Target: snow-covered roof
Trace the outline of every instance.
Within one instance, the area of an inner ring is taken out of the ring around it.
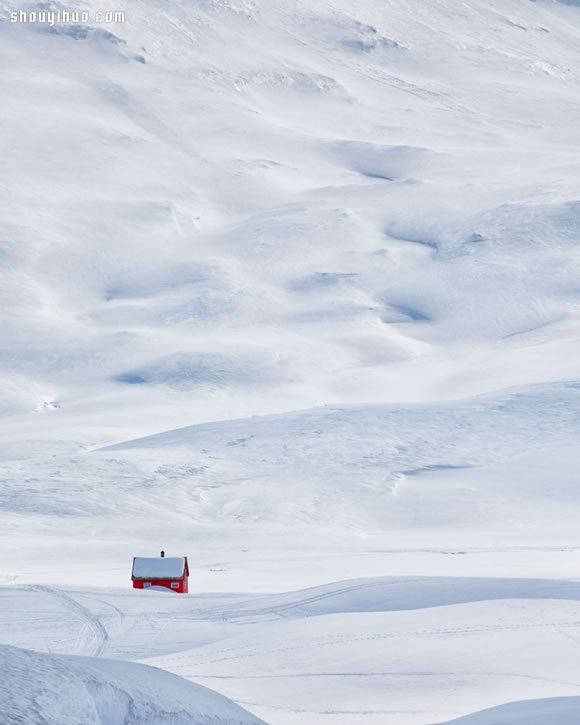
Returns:
[[[132,579],[163,579],[182,578],[187,568],[187,561],[186,557],[156,557],[152,558],[142,557],[135,557],[133,563]]]

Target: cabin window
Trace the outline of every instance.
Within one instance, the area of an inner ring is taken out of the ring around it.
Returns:
[[[151,582],[144,582],[143,586],[144,588],[151,587]]]
[[[176,589],[179,588],[179,582],[171,582],[171,587],[172,589]]]

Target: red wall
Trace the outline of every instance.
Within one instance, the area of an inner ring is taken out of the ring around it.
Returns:
[[[188,581],[187,577],[181,580],[149,580],[133,580],[133,588],[141,589],[148,588],[144,585],[148,583],[152,586],[162,586],[178,593],[188,593]],[[178,584],[177,588],[170,586],[173,584]]]

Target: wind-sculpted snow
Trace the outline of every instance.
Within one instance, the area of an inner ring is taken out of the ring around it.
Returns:
[[[577,0],[334,0],[203,0],[122,2],[126,23],[12,23],[10,12],[52,10],[46,3],[0,0],[2,91],[0,242],[0,434],[0,641],[50,653],[147,661],[221,691],[275,725],[424,725],[510,704],[469,718],[568,717],[567,702],[528,699],[576,697],[578,640],[580,360],[579,9]],[[64,667],[75,683],[68,710],[82,722],[104,706],[107,725],[126,720],[133,689],[119,663],[63,660],[15,652],[37,672]],[[191,562],[190,595],[130,590],[132,557],[155,557],[161,549]],[[89,692],[78,667],[90,667],[104,700]],[[11,691],[29,697],[22,668]],[[55,708],[56,679],[40,700]],[[85,0],[83,10],[103,11],[102,0]]]
[[[382,577],[337,582],[324,586],[279,594],[202,594],[194,592],[184,597],[161,592],[98,588],[65,590],[51,587],[4,587],[0,589],[0,615],[6,627],[3,637],[13,645],[34,647],[54,653],[49,658],[6,647],[7,652],[17,654],[4,685],[9,688],[22,660],[33,671],[32,688],[26,689],[17,682],[9,704],[35,694],[42,686],[43,673],[49,670],[72,681],[61,707],[95,707],[119,714],[127,711],[127,694],[132,700],[133,722],[147,722],[142,712],[155,712],[161,723],[164,711],[208,712],[219,703],[207,693],[158,671],[129,664],[128,660],[140,660],[227,693],[230,697],[252,703],[269,723],[296,717],[312,723],[325,714],[337,722],[424,724],[496,702],[508,691],[518,698],[574,694],[580,591],[575,582],[544,579],[427,576],[423,577]],[[500,708],[480,715],[482,723],[510,723],[509,715],[535,715],[534,702]],[[422,555],[465,557],[467,571],[479,557],[494,556],[493,552],[423,552]],[[538,701],[537,716],[575,711],[575,702],[568,700],[563,708]],[[549,674],[543,672],[537,657],[528,657],[526,646],[528,640],[554,663]],[[42,701],[47,711],[56,706],[48,694]],[[93,655],[85,658],[61,656],[73,654]],[[465,661],[465,646],[469,646],[469,662]],[[93,659],[95,654],[115,659]],[[384,561],[396,559],[394,551]],[[292,715],[300,702],[300,714]]]
[[[0,650],[0,712],[5,725],[117,725],[132,723],[153,723],[161,725],[258,725],[262,722],[215,692],[187,682],[166,672],[136,664],[75,657],[50,656],[1,645]]]
[[[330,8],[299,2],[291,13],[284,2],[193,2],[167,8],[153,1],[131,8],[126,23],[111,27],[85,25],[45,27],[9,23],[8,12],[20,4],[4,2],[0,28],[3,65],[16,69],[5,78],[11,109],[4,122],[2,180],[14,192],[13,212],[0,218],[3,328],[0,412],[23,415],[17,422],[39,439],[47,435],[43,417],[31,414],[53,398],[84,444],[95,442],[90,430],[97,411],[131,437],[151,430],[128,412],[138,403],[147,422],[170,397],[174,420],[192,416],[191,387],[161,365],[202,353],[220,369],[227,347],[255,345],[287,371],[255,369],[264,384],[249,389],[247,366],[231,364],[224,383],[193,386],[205,413],[195,420],[287,410],[322,404],[438,400],[575,375],[578,276],[576,174],[579,155],[574,120],[577,114],[576,7],[509,0],[504,5],[406,2],[343,4]],[[351,282],[332,288],[298,282],[347,275]],[[188,378],[208,377],[195,364]]]
[[[328,151],[329,156],[333,156],[347,167],[369,178],[382,179],[386,181],[405,180],[410,175],[414,176],[422,172],[427,163],[429,154],[426,149],[401,146],[402,147],[393,147],[350,141],[343,141],[331,144]]]
[[[303,528],[338,527],[355,532],[419,531],[424,528],[442,533],[446,527],[475,531],[509,531],[516,521],[520,529],[546,533],[556,524],[563,530],[574,530],[575,522],[567,516],[580,509],[580,500],[573,484],[578,458],[576,448],[580,419],[580,387],[571,381],[440,405],[420,406],[330,406],[308,411],[191,426],[73,456],[13,460],[0,487],[0,509],[16,513],[92,517],[119,515],[119,506],[142,517],[154,501],[159,522],[178,530],[188,525],[174,516],[177,511],[199,525],[299,526]],[[217,389],[231,381],[232,369],[223,363],[212,366],[210,358],[197,357],[200,368],[191,367],[197,359],[174,360],[162,370],[173,377],[174,387],[212,385]],[[134,387],[147,387],[155,368],[128,373],[124,381]]]

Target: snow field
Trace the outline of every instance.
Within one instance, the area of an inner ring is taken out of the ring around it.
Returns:
[[[579,280],[578,2],[549,0],[385,0],[335,1],[215,0],[120,2],[128,22],[110,27],[12,25],[8,16],[21,0],[0,0],[0,56],[2,93],[0,251],[0,456],[0,715],[12,725],[150,723],[271,723],[277,725],[427,725],[449,721],[474,725],[567,725],[578,722],[578,582]],[[131,557],[156,555],[162,547],[171,556],[188,556],[192,569],[189,596],[130,590]],[[82,9],[102,10],[91,0]]]

